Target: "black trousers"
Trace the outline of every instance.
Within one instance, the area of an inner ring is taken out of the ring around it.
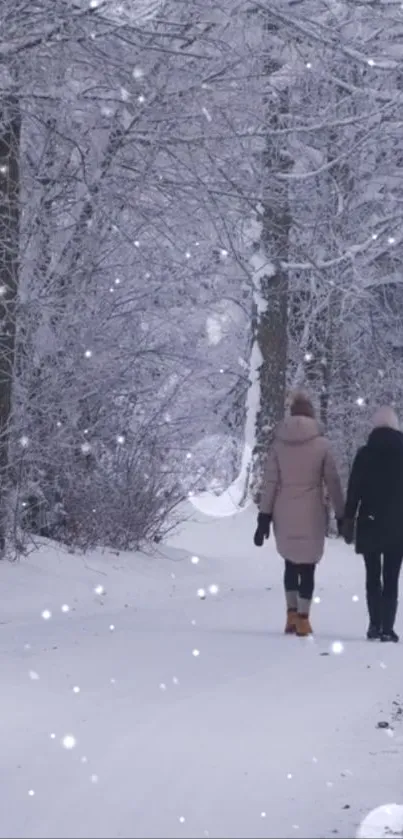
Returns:
[[[300,564],[294,563],[285,559],[284,584],[285,592],[298,592],[301,599],[310,600],[312,599],[314,588],[315,564]]]
[[[382,597],[386,600],[397,601],[398,597],[399,577],[402,564],[402,557],[400,553],[391,551],[384,553],[382,562],[382,555],[378,553],[365,554],[364,558],[366,569],[366,590],[368,599]]]

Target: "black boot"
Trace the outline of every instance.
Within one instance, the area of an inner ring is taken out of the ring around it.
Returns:
[[[399,642],[399,637],[394,630],[394,626],[397,610],[397,600],[387,599],[383,599],[382,606],[382,623],[381,642],[392,642],[396,643]]]
[[[367,594],[367,605],[370,621],[367,633],[367,640],[378,640],[381,635],[381,596],[379,592],[375,594]]]

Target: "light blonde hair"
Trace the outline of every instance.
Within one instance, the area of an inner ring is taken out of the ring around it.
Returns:
[[[373,427],[375,428],[386,427],[394,429],[399,431],[399,420],[397,415],[395,411],[392,407],[388,406],[380,406],[375,413],[373,419]]]

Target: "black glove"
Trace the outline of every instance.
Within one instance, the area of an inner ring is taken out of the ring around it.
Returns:
[[[270,527],[272,518],[270,514],[262,513],[258,513],[257,528],[254,537],[254,544],[259,547],[263,546],[264,539],[268,539],[270,535]]]
[[[345,541],[347,545],[351,545],[354,540],[354,519],[344,519],[342,529],[342,534]]]

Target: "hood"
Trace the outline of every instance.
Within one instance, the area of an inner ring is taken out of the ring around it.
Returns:
[[[393,428],[384,426],[385,427],[376,427],[369,436],[367,445],[372,450],[376,450],[381,451],[390,450],[394,451],[403,449],[403,433]]]
[[[307,443],[316,438],[322,435],[317,420],[302,416],[289,416],[282,421],[277,428],[275,436],[277,440],[287,444],[296,445]]]

